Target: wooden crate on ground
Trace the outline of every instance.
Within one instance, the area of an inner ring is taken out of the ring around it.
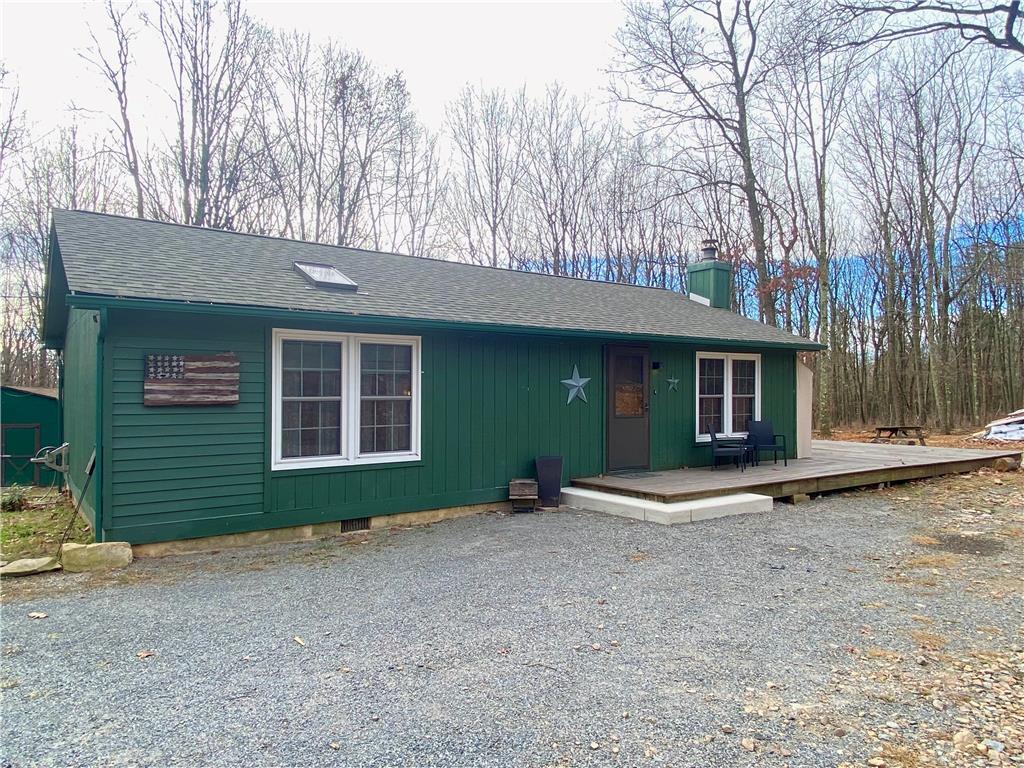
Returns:
[[[536,480],[529,478],[518,478],[510,480],[509,489],[509,498],[512,503],[513,512],[532,512],[535,510],[538,498],[538,484]]]

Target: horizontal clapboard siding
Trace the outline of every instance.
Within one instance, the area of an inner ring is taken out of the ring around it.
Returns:
[[[111,401],[112,415],[110,464],[112,473],[110,526],[118,532],[144,527],[179,525],[206,519],[242,515],[259,515],[263,512],[266,427],[264,413],[264,344],[261,326],[235,321],[220,321],[214,327],[187,319],[121,313],[111,316],[110,330],[112,381]],[[146,354],[210,355],[225,352],[237,353],[240,365],[239,405],[226,406],[176,406],[148,407],[142,404]]]

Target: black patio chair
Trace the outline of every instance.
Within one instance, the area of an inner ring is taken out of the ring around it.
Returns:
[[[769,421],[752,421],[747,422],[747,430],[748,434],[747,441],[750,445],[755,465],[759,463],[761,451],[771,451],[773,455],[773,463],[777,463],[778,453],[783,454],[784,466],[788,467],[787,451],[785,439],[785,435],[774,433],[773,424]]]
[[[732,459],[740,469],[741,472],[745,470],[748,448],[745,444],[739,443],[719,443],[717,436],[713,430],[710,432],[713,462],[712,466],[712,470],[716,469],[720,458],[728,458]]]

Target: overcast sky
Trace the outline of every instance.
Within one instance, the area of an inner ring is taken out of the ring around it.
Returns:
[[[541,91],[545,84],[558,79],[572,92],[604,100],[605,70],[611,59],[613,35],[623,15],[619,2],[509,3],[247,2],[250,12],[274,28],[305,30],[318,39],[332,38],[361,51],[386,70],[403,70],[421,120],[431,128],[440,128],[446,104],[469,82],[515,89],[525,83],[532,94]],[[0,0],[0,56],[21,89],[20,102],[39,129],[67,120],[69,103],[85,109],[113,110],[114,106],[98,75],[90,71],[76,53],[90,45],[89,24],[100,33],[105,22],[101,2],[23,2]],[[167,79],[160,67],[166,65],[155,51],[138,51],[138,76],[150,81]]]

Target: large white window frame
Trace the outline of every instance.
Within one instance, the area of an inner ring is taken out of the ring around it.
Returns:
[[[272,365],[271,398],[272,408],[271,471],[295,469],[354,466],[413,461],[421,459],[421,337],[378,334],[350,334],[330,332],[275,328],[272,333]],[[326,341],[340,343],[342,352],[340,454],[336,455],[282,458],[283,346],[284,341]],[[367,454],[360,453],[360,405],[361,401],[360,350],[363,343],[407,345],[411,347],[411,372],[412,394],[410,405],[410,450]]]
[[[749,360],[755,363],[754,420],[761,420],[761,388],[762,371],[761,354],[737,353],[697,352],[695,364],[695,437],[698,443],[710,443],[711,439],[710,433],[700,433],[700,360],[706,359],[724,360],[724,386],[722,424],[724,430],[716,433],[718,438],[745,438],[748,431],[732,431],[732,410],[733,386],[732,363],[738,360]]]

